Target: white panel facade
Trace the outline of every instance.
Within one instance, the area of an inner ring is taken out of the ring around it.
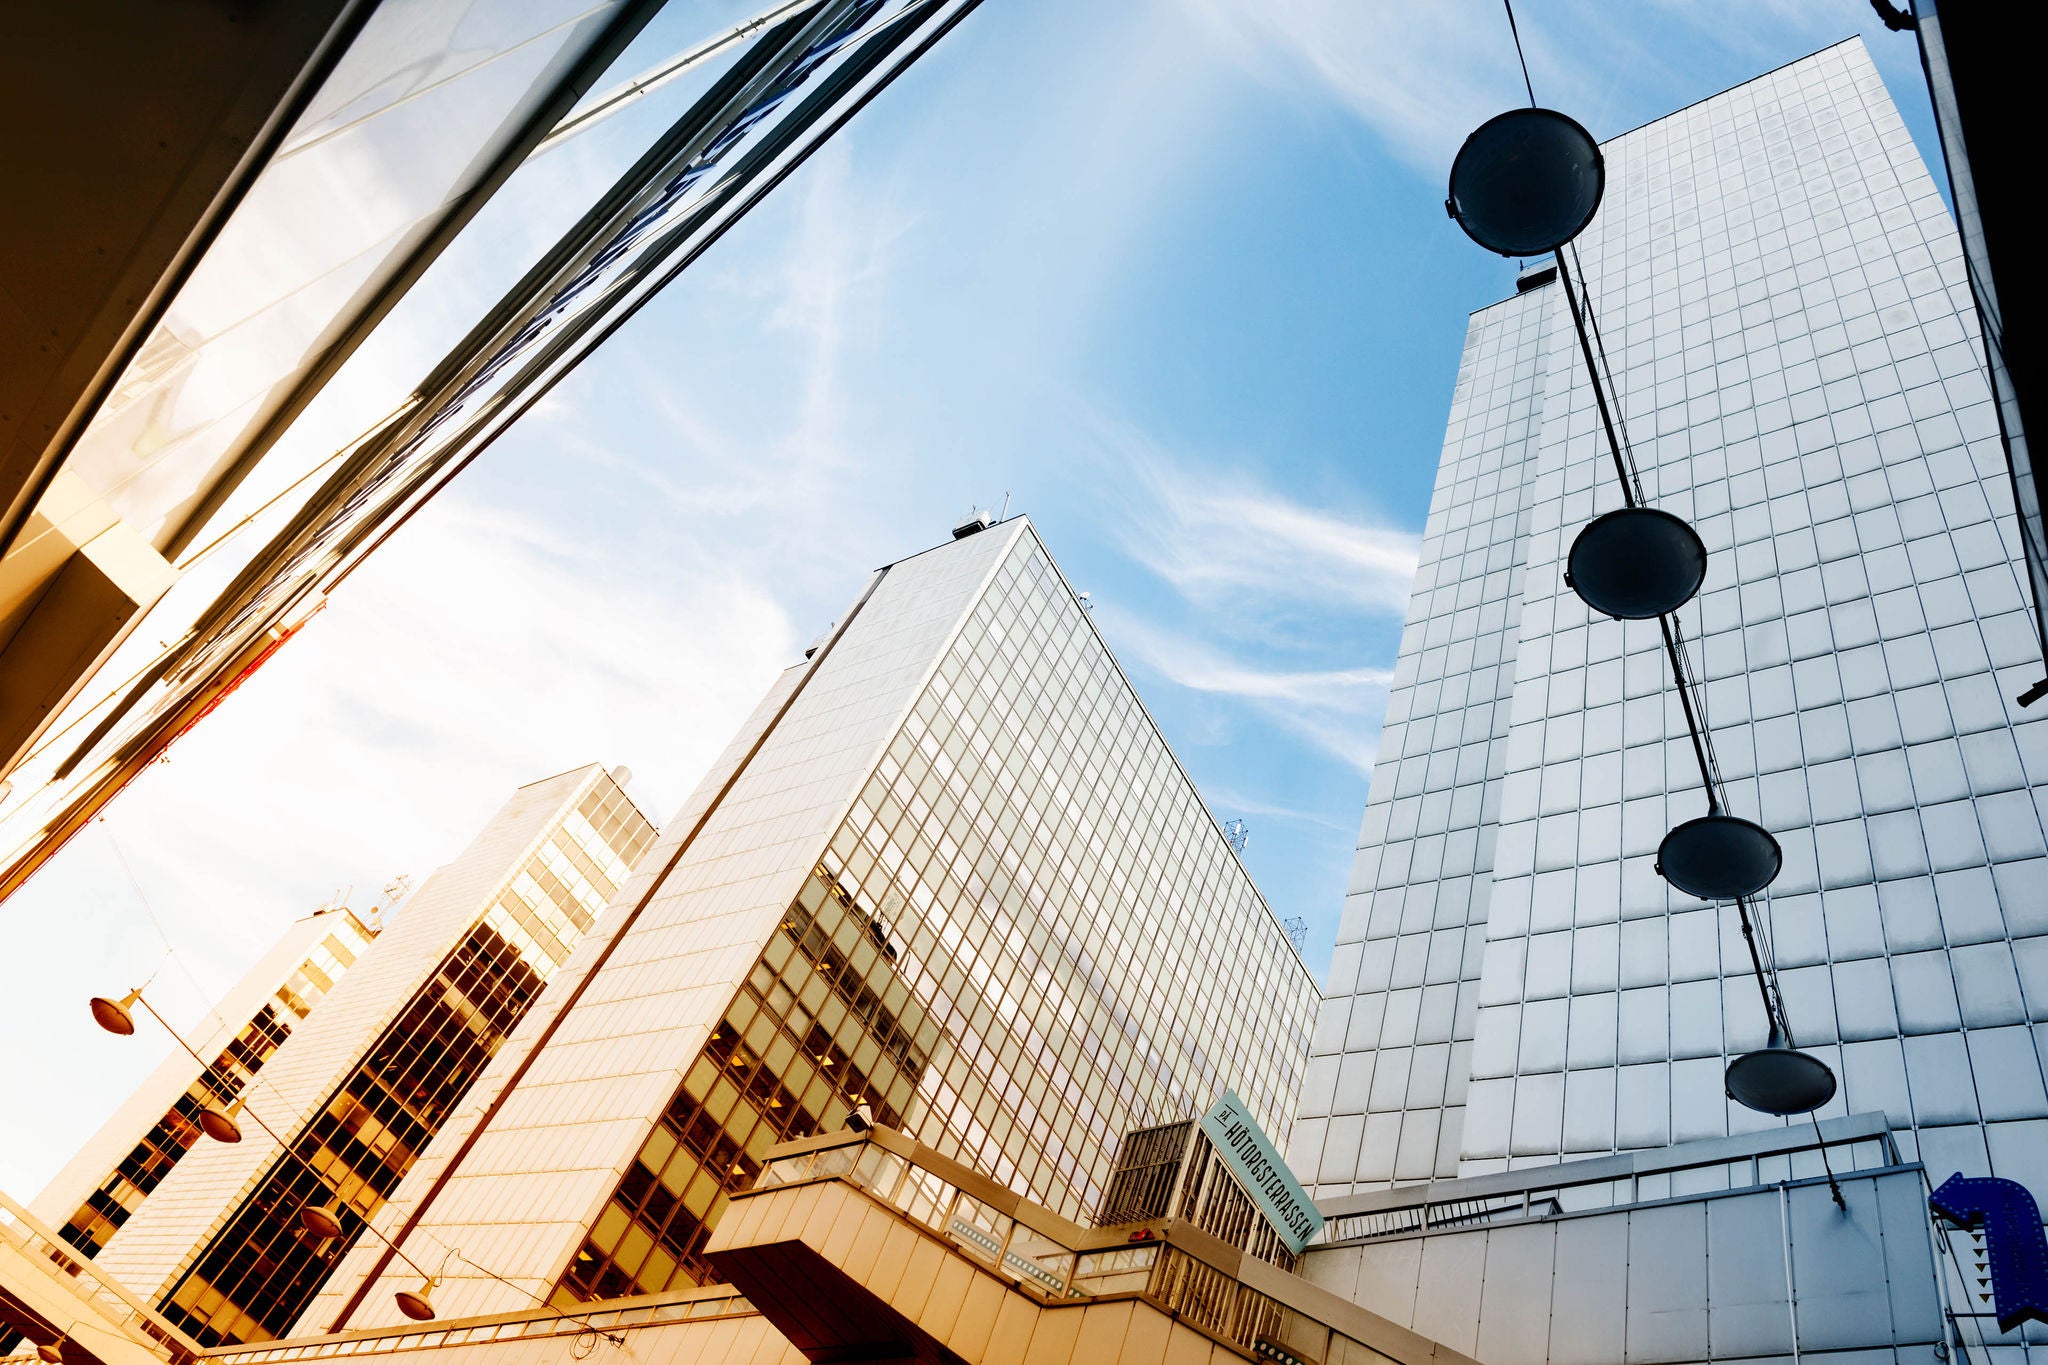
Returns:
[[[1955,226],[1859,41],[1851,40],[1608,142],[1606,201],[1577,246],[1650,502],[1693,522],[1711,553],[1706,587],[1681,613],[1734,813],[1763,822],[1783,843],[1787,864],[1758,909],[1772,937],[1795,1041],[1826,1059],[1842,1081],[1829,1113],[1883,1111],[1937,1183],[1952,1171],[2010,1176],[2048,1195],[2048,844],[2048,707],[2024,712],[2011,700],[2039,676],[2003,458]],[[1473,316],[1310,1074],[1294,1165],[1325,1194],[1726,1134],[1773,1123],[1724,1099],[1726,1059],[1762,1044],[1764,1023],[1733,908],[1672,891],[1653,868],[1662,835],[1706,806],[1656,626],[1594,618],[1561,579],[1572,536],[1621,500],[1559,285],[1551,282]]]

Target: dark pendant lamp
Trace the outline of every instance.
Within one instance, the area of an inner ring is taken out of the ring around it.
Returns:
[[[339,1237],[344,1235],[345,1230],[341,1222],[338,1208],[331,1205],[309,1205],[303,1207],[300,1214],[300,1222],[306,1230],[323,1239]]]
[[[1446,210],[1475,243],[1505,257],[1530,257],[1554,251],[1582,231],[1598,208],[1604,187],[1604,161],[1597,143],[1583,126],[1562,113],[1542,108],[1521,108],[1502,113],[1474,130],[1461,148],[1452,166]]]
[[[1776,839],[1760,826],[1742,818],[1715,811],[1676,826],[1660,842],[1656,870],[1680,891],[1703,899],[1731,900],[1754,895],[1774,881],[1782,866],[1782,850]]]
[[[429,1277],[418,1291],[404,1290],[394,1294],[394,1301],[403,1315],[414,1321],[431,1321],[436,1315],[430,1296],[436,1284],[436,1278]]]
[[[90,1012],[95,1022],[104,1030],[118,1036],[130,1036],[135,1032],[135,1027],[131,1011],[133,1006],[142,997],[139,987],[118,1000],[106,997],[93,997],[89,1002]]]
[[[206,1106],[200,1112],[198,1124],[208,1137],[225,1144],[238,1143],[243,1137],[238,1123],[229,1111],[213,1106]]]
[[[1780,1116],[1806,1115],[1826,1105],[1836,1093],[1837,1081],[1831,1069],[1817,1057],[1788,1046],[1773,1023],[1766,1047],[1737,1057],[1726,1069],[1725,1086],[1728,1097],[1754,1111]]]
[[[1697,594],[1706,574],[1707,554],[1703,541],[1689,524],[1671,513],[1643,505],[1612,510],[1587,524],[1576,537],[1569,552],[1565,581],[1594,611],[1623,620],[1651,619],[1674,611]]]

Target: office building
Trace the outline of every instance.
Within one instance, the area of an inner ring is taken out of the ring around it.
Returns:
[[[329,907],[293,923],[267,953],[213,1008],[205,1022],[210,1031],[190,1042],[192,1054],[178,1046],[51,1181],[31,1207],[37,1215],[61,1229],[64,1240],[86,1257],[94,1256],[188,1152],[202,1141],[199,1119],[204,1107],[233,1107],[256,1075],[377,936],[377,918],[366,924],[346,907]]]
[[[1649,503],[1690,520],[1710,552],[1706,585],[1679,613],[1733,813],[1764,824],[1783,846],[1784,869],[1754,903],[1795,1043],[1833,1068],[1840,1088],[1818,1117],[1861,1135],[1835,1154],[1835,1169],[1903,1170],[1903,1195],[1854,1197],[1838,1218],[1825,1189],[1796,1189],[1786,1214],[1771,1183],[1824,1175],[1815,1154],[1755,1156],[1743,1143],[1796,1136],[1724,1094],[1724,1068],[1767,1038],[1735,906],[1687,898],[1658,875],[1659,840],[1707,807],[1656,623],[1594,616],[1563,579],[1563,559],[1580,526],[1621,502],[1571,318],[1550,261],[1525,267],[1513,297],[1473,314],[1291,1157],[1341,1238],[1404,1232],[1420,1240],[1377,1256],[1460,1254],[1419,1231],[1465,1197],[1464,1219],[1491,1219],[1517,1191],[1525,1213],[1762,1187],[1742,1237],[1719,1225],[1711,1263],[1783,1266],[1757,1354],[1854,1345],[1921,1351],[1944,1339],[1926,1275],[1891,1270],[1890,1304],[1920,1335],[1887,1336],[1885,1258],[1924,1240],[1926,1192],[1955,1174],[2005,1177],[2047,1194],[2048,900],[2042,824],[2048,716],[2016,704],[2040,668],[2002,449],[1955,224],[1862,47],[1852,39],[1605,143],[1606,199],[1576,247]],[[1350,1271],[1343,1290],[1451,1343],[1489,1358],[1524,1359],[1543,1334],[1569,1358],[1621,1358],[1624,1319],[1639,1359],[1708,1359],[1709,1233],[1665,1229],[1659,1284],[1645,1286],[1627,1240],[1652,1230],[1640,1209],[1594,1250],[1586,1224],[1520,1230],[1522,1252],[1440,1277]],[[1500,1278],[1572,1255],[1614,1303],[1638,1292],[1687,1317],[1587,1314]],[[1863,1240],[1853,1285],[1811,1260],[1793,1293],[1797,1249],[1833,1237],[1840,1223]],[[1989,1315],[1990,1289],[1960,1275],[1969,1239],[1954,1234],[1945,1306]],[[1490,1352],[1471,1309],[1485,1282],[1488,1300],[1530,1313]],[[1701,1220],[1751,1205],[1726,1199],[1692,1206]],[[1634,1151],[1619,1167],[1554,1165]]]
[[[520,788],[463,853],[428,879],[302,1025],[295,1026],[242,1097],[240,1142],[196,1144],[98,1252],[97,1265],[198,1342],[255,1341],[282,1334],[323,1283],[347,1241],[384,1202],[454,1112],[656,833],[613,776],[593,764]],[[345,1234],[322,1239],[300,1221],[307,1205],[330,1210]]]
[[[0,896],[10,892],[103,802],[147,760],[133,743],[108,745],[88,761],[79,743],[138,702],[130,680],[163,646],[125,642],[209,634],[218,624],[195,593],[163,602],[199,550],[251,560],[256,544],[219,541],[242,513],[310,471],[305,454],[269,459],[279,438],[455,236],[660,8],[656,0],[429,0],[381,9],[320,0],[263,10],[184,13],[103,0],[11,12],[0,78],[23,99],[1,133],[13,210],[0,225],[0,415],[0,791]],[[246,652],[223,677],[171,668],[191,705],[170,721],[174,733],[225,692],[256,656]],[[265,491],[237,506],[230,501],[245,484]]]
[[[718,1278],[706,1250],[735,1192],[751,1187],[771,1146],[844,1126],[855,1110],[1071,1221],[1085,1220],[1102,1200],[1119,1140],[1128,1129],[1191,1118],[1233,1089],[1262,1126],[1285,1140],[1316,995],[1307,971],[1028,521],[975,518],[950,543],[881,569],[838,627],[779,678],[479,1088],[494,1098],[467,1134],[449,1128],[376,1222],[402,1254],[364,1237],[296,1330],[303,1334],[396,1321],[392,1294],[438,1269],[434,1303],[447,1316],[678,1291]]]

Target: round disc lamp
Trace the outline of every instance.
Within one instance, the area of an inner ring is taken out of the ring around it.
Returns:
[[[130,1036],[136,1031],[130,1008],[140,996],[140,990],[131,992],[118,1001],[107,997],[93,997],[88,1004],[94,1021],[104,1030],[119,1036]]]
[[[1836,1092],[1837,1082],[1832,1070],[1818,1058],[1786,1045],[1774,1027],[1765,1048],[1745,1054],[1730,1063],[1724,1076],[1727,1096],[1751,1110],[1779,1116],[1805,1115],[1826,1105]]]
[[[1672,612],[1696,595],[1706,574],[1707,552],[1699,535],[1682,518],[1651,507],[1624,507],[1604,514],[1586,525],[1573,542],[1567,561],[1566,583],[1596,612],[1624,620],[1650,619]]]
[[[199,1116],[199,1125],[208,1137],[226,1144],[238,1143],[243,1136],[235,1119],[227,1111],[211,1106],[202,1109]]]
[[[302,1226],[317,1237],[332,1238],[343,1236],[344,1231],[337,1209],[330,1205],[306,1205],[301,1209],[300,1218]]]
[[[1446,209],[1470,238],[1486,249],[1507,257],[1528,257],[1552,252],[1577,236],[1598,209],[1604,186],[1604,162],[1598,145],[1585,128],[1566,115],[1548,109],[1528,108],[1507,111],[1482,125],[1470,135],[1453,161]]]
[[[1681,892],[1704,899],[1729,900],[1756,894],[1774,881],[1782,866],[1782,851],[1776,839],[1756,823],[1716,811],[1683,823],[1670,831],[1660,843],[1656,870]]]
[[[404,1290],[394,1294],[394,1300],[401,1313],[413,1321],[429,1321],[435,1317],[435,1311],[429,1297],[434,1284],[430,1278],[418,1291]]]

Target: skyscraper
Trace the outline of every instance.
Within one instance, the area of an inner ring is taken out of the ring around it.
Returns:
[[[521,787],[461,855],[431,876],[304,1024],[293,1031],[242,1096],[241,1141],[193,1145],[145,1204],[106,1241],[97,1263],[198,1342],[260,1341],[283,1333],[322,1285],[348,1241],[382,1205],[465,1096],[656,834],[613,776],[593,764]],[[323,1238],[300,1220],[307,1206],[328,1210],[345,1235]]]
[[[1705,588],[1680,612],[1734,813],[1763,823],[1784,846],[1784,869],[1758,904],[1796,1043],[1829,1062],[1842,1084],[1824,1115],[1878,1111],[1931,1178],[1997,1173],[2047,1193],[2048,891],[2043,891],[2048,718],[2013,701],[2040,673],[2008,482],[1955,225],[1859,41],[1853,39],[1609,141],[1605,204],[1576,245],[1649,501],[1692,522],[1711,555]],[[1525,269],[1513,297],[1473,314],[1292,1155],[1319,1197],[1776,1126],[1724,1097],[1725,1062],[1766,1040],[1734,906],[1692,900],[1669,887],[1654,866],[1664,832],[1707,809],[1655,625],[1594,617],[1563,581],[1563,557],[1579,527],[1619,501],[1556,271],[1543,262]]]
[[[440,1269],[434,1302],[442,1315],[493,1313],[686,1288],[714,1275],[704,1249],[733,1193],[748,1188],[774,1144],[846,1125],[859,1112],[1071,1219],[1087,1216],[1104,1194],[1119,1139],[1130,1128],[1191,1118],[1233,1088],[1257,1122],[1285,1140],[1316,998],[1312,979],[1027,520],[973,518],[947,544],[879,570],[842,622],[778,679],[478,1089],[490,1101],[443,1132],[375,1223],[383,1238],[362,1238],[297,1329],[302,1334],[394,1322],[393,1290],[418,1286],[416,1266]]]
[[[256,965],[213,1007],[210,1032],[191,1042],[197,1057],[176,1048],[50,1182],[32,1206],[35,1213],[61,1230],[66,1242],[88,1257],[95,1255],[192,1148],[202,1141],[199,1120],[203,1107],[229,1107],[244,1095],[257,1073],[371,943],[378,931],[345,907],[330,907],[294,922]]]

